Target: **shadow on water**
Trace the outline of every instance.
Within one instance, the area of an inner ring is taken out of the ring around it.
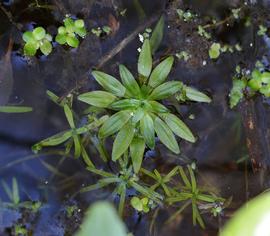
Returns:
[[[251,166],[244,161],[239,164],[238,160],[248,155],[245,132],[240,111],[228,109],[227,96],[231,87],[231,78],[238,63],[252,65],[263,56],[267,62],[269,55],[263,41],[257,41],[253,27],[244,30],[241,26],[235,26],[230,29],[223,29],[215,35],[216,39],[229,43],[240,41],[245,52],[232,55],[226,55],[215,63],[211,62],[198,48],[203,47],[197,39],[191,37],[177,24],[172,12],[177,4],[186,6],[204,15],[210,15],[222,19],[230,8],[240,5],[238,0],[222,1],[207,0],[202,5],[201,1],[141,1],[141,7],[134,1],[108,0],[96,1],[92,0],[78,1],[65,0],[61,1],[39,1],[44,4],[49,8],[32,7],[35,1],[2,1],[1,5],[11,16],[0,9],[0,59],[5,56],[10,38],[14,41],[11,58],[13,86],[2,91],[8,99],[8,104],[26,104],[34,108],[34,112],[16,115],[0,113],[0,179],[10,184],[14,176],[19,184],[21,201],[42,201],[44,204],[38,214],[34,215],[28,211],[13,210],[0,208],[0,235],[12,235],[11,227],[15,222],[27,225],[34,235],[72,235],[79,225],[84,211],[90,203],[98,199],[110,196],[110,189],[86,194],[79,194],[80,188],[86,184],[95,182],[94,178],[89,179],[89,172],[85,171],[83,163],[56,151],[50,151],[36,155],[31,152],[31,146],[40,140],[68,128],[62,109],[51,102],[45,94],[48,89],[60,95],[65,95],[73,88],[80,88],[80,92],[94,90],[97,86],[90,74],[92,68],[96,67],[98,62],[139,26],[163,13],[167,13],[167,26],[165,30],[165,38],[155,58],[165,55],[167,49],[173,53],[188,47],[196,54],[198,60],[189,65],[180,61],[175,64],[171,77],[175,80],[181,80],[210,94],[214,101],[209,105],[196,104],[180,105],[168,100],[167,104],[175,113],[179,113],[198,137],[198,143],[192,144],[181,141],[182,154],[178,156],[170,154],[162,145],[157,145],[156,152],[147,152],[146,163],[149,167],[167,171],[171,166],[196,160],[199,171],[199,183],[212,188],[223,197],[228,198],[233,195],[232,203],[219,220],[208,215],[204,216],[207,227],[205,231],[191,225],[191,216],[188,212],[171,225],[163,224],[175,209],[161,209],[155,219],[153,214],[139,216],[129,210],[127,217],[127,223],[131,231],[136,235],[217,235],[218,229],[231,214],[248,199],[269,187],[268,174],[264,171],[253,174]],[[110,14],[120,22],[120,27],[114,35],[99,38],[90,33],[83,41],[77,50],[54,45],[54,52],[49,57],[39,56],[29,59],[23,57],[21,47],[21,32],[40,24],[54,34],[66,13],[71,13],[85,19],[88,29],[108,24]],[[140,44],[137,36],[131,42],[110,60],[102,65],[103,70],[116,75],[119,62],[126,64],[132,71],[136,71],[137,51]],[[269,157],[269,102],[257,98],[255,102],[259,140],[262,144],[264,160]],[[66,207],[75,205],[78,209],[71,218],[66,215]],[[5,191],[0,187],[0,199],[4,202],[8,201]],[[125,17],[117,16],[116,12],[127,8]],[[149,228],[153,218],[155,222],[150,233]],[[58,169],[53,171],[48,167],[48,163]],[[207,60],[207,64],[203,67],[203,60]],[[80,110],[80,104],[74,104]],[[255,42],[255,47],[248,46]],[[92,156],[99,155],[93,151]],[[7,18],[12,17],[12,22]]]

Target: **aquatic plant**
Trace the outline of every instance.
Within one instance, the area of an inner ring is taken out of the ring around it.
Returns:
[[[26,31],[23,35],[23,40],[25,41],[24,50],[24,54],[27,56],[34,56],[37,52],[38,48],[44,55],[48,55],[50,54],[52,50],[52,46],[51,41],[52,41],[52,37],[50,34],[46,33],[46,30],[42,27],[38,27],[31,31]]]
[[[138,71],[139,77],[137,82],[125,65],[119,65],[119,70],[122,83],[112,76],[100,71],[93,71],[93,75],[95,79],[106,91],[94,91],[85,93],[78,96],[79,100],[96,107],[106,108],[117,112],[104,122],[99,131],[99,138],[104,139],[117,133],[113,146],[112,155],[112,160],[116,161],[130,148],[132,161],[139,159],[141,160],[146,147],[153,149],[155,145],[155,133],[166,147],[175,153],[179,153],[180,150],[174,134],[190,142],[195,142],[195,138],[190,130],[183,121],[169,111],[160,101],[181,93],[185,99],[204,102],[210,102],[210,98],[203,94],[185,85],[179,81],[173,81],[165,82],[172,68],[174,59],[171,55],[165,59],[152,70],[152,60],[150,42],[147,38],[143,44],[139,57],[138,64]]]
[[[72,47],[77,48],[79,45],[79,41],[78,37],[84,38],[86,36],[87,32],[86,30],[84,21],[81,19],[73,20],[72,18],[68,17],[64,19],[64,26],[60,26],[58,29],[58,33],[55,39],[59,44],[64,45],[62,44],[67,44]]]
[[[33,109],[31,107],[19,106],[0,106],[0,113],[24,113],[31,112]]]

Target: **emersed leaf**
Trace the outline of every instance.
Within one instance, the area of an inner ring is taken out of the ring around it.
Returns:
[[[205,93],[200,92],[197,90],[193,88],[186,86],[185,88],[186,96],[189,100],[199,102],[209,103],[211,102],[211,98],[204,94]]]
[[[119,97],[123,97],[126,91],[126,88],[116,79],[112,76],[107,74],[100,71],[93,71],[92,73],[98,83],[106,90]]]
[[[170,81],[165,83],[164,83],[154,89],[148,98],[150,100],[159,100],[170,97],[171,96],[181,90],[182,86],[183,86],[182,82],[176,81]]]
[[[82,94],[78,96],[78,100],[82,101],[86,103],[97,107],[104,108],[108,107],[110,104],[114,102],[117,97],[114,95],[108,92],[102,91],[92,91],[94,92],[89,92]]]
[[[143,136],[146,143],[149,148],[153,149],[155,145],[155,135],[154,124],[153,120],[149,114],[145,114],[143,118],[140,121],[140,127],[141,133]]]
[[[134,109],[140,106],[141,102],[139,100],[133,99],[123,99],[119,101],[117,101],[115,102],[110,105],[110,108],[116,110],[130,109]]]
[[[151,75],[149,80],[148,85],[154,88],[158,86],[164,82],[167,78],[167,77],[171,70],[174,60],[173,56],[170,56],[164,60],[159,64],[157,66],[153,71]]]
[[[143,43],[141,51],[139,56],[138,63],[138,71],[139,75],[141,75],[147,78],[148,78],[151,72],[152,68],[152,60],[151,49],[149,39],[145,39],[144,43]]]
[[[173,133],[167,124],[159,118],[157,117],[155,120],[154,124],[154,128],[161,142],[168,148],[175,153],[178,154],[180,153],[180,150],[177,142]]]
[[[125,225],[123,223],[120,219],[116,211],[110,203],[106,202],[97,202],[99,203],[95,203],[88,209],[87,213],[80,230],[74,235],[77,236],[127,236],[126,229]]]
[[[1,112],[4,113],[24,113],[31,112],[33,109],[31,107],[15,106],[0,106],[0,114]]]
[[[123,110],[125,111],[120,111],[115,114],[106,120],[102,126],[99,131],[99,135],[102,139],[103,138],[107,137],[115,133],[119,130],[127,123],[131,116],[131,112],[127,110]]]
[[[112,160],[115,161],[119,159],[124,153],[127,150],[131,143],[134,136],[135,128],[132,122],[127,122],[121,129],[118,133],[115,140],[113,144],[112,156]]]
[[[155,52],[158,48],[163,38],[164,26],[164,16],[161,16],[161,17],[158,22],[154,29],[150,39],[150,42],[152,54],[156,53]]]
[[[178,136],[190,142],[194,143],[196,140],[192,133],[185,123],[176,116],[170,113],[165,113],[160,115],[173,132],[174,133]]]
[[[133,168],[135,173],[138,173],[141,167],[142,162],[145,149],[145,142],[143,138],[139,137],[134,137],[131,143],[130,148],[130,152]]]
[[[140,88],[137,82],[130,71],[123,65],[119,65],[119,69],[120,75],[122,82],[125,87],[127,91],[128,95],[132,95],[134,97],[138,97],[140,93]]]

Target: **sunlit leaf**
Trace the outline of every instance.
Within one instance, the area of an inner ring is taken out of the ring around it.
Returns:
[[[120,110],[129,109],[133,109],[138,108],[141,104],[142,103],[138,100],[134,99],[123,99],[119,101],[117,101],[115,102],[110,105],[110,108],[114,110]]]
[[[45,55],[49,55],[52,51],[52,46],[51,42],[47,41],[49,40],[44,40],[44,41],[40,47],[41,52]]]

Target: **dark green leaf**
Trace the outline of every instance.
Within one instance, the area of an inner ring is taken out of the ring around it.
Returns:
[[[139,56],[138,65],[138,73],[143,76],[147,78],[148,78],[151,72],[152,68],[152,57],[151,52],[150,43],[148,39],[145,39],[144,43],[143,43],[141,51]]]
[[[185,89],[186,95],[187,98],[192,101],[201,102],[209,103],[211,102],[211,98],[210,98],[206,95],[204,93],[200,92],[197,90],[190,87],[186,87]]]
[[[145,142],[143,138],[138,137],[134,137],[131,143],[130,148],[130,153],[132,161],[133,167],[135,173],[138,173],[141,167],[142,162],[145,148]]]
[[[179,147],[177,142],[173,133],[166,123],[159,118],[158,117],[155,119],[154,126],[155,130],[161,142],[168,148],[175,153],[178,154],[180,153]]]
[[[163,38],[164,26],[164,16],[161,16],[161,17],[158,22],[153,31],[152,35],[150,39],[150,42],[152,54],[156,53],[155,52],[158,48]]]
[[[154,123],[150,115],[146,114],[145,114],[143,118],[140,121],[140,127],[141,133],[143,136],[146,143],[149,148],[153,149],[155,145],[155,136]]]
[[[102,91],[92,91],[94,92],[90,92],[82,94],[78,96],[78,100],[82,101],[86,103],[97,107],[104,108],[108,107],[110,104],[114,102],[117,97],[112,94],[108,92]]]
[[[190,130],[185,123],[176,116],[172,114],[168,113],[165,113],[160,115],[174,133],[178,136],[188,141],[193,143],[196,141],[195,138]]]
[[[167,98],[171,96],[181,90],[181,89],[183,85],[181,82],[175,81],[170,81],[165,83],[164,83],[154,89],[148,98],[150,100],[159,100]]]
[[[92,73],[98,83],[106,90],[119,97],[123,97],[124,95],[126,90],[124,86],[116,79],[110,75],[107,74],[100,71],[93,71],[93,73]]]
[[[113,144],[112,156],[112,160],[115,161],[119,159],[128,148],[134,136],[135,128],[132,122],[127,122],[121,129],[117,135],[115,140]]]
[[[128,95],[132,95],[134,97],[138,97],[140,94],[140,88],[138,84],[129,70],[123,65],[119,65],[119,70],[121,79],[123,84],[127,90]]]
[[[103,138],[107,137],[115,133],[123,127],[131,117],[131,112],[126,110],[124,111],[122,111],[118,112],[106,120],[102,126],[99,131],[99,135],[102,139]]]
[[[158,65],[157,66],[153,71],[150,77],[148,85],[154,88],[155,87],[156,87],[163,83],[167,78],[167,77],[171,70],[174,60],[173,56],[170,56],[164,60]]]

